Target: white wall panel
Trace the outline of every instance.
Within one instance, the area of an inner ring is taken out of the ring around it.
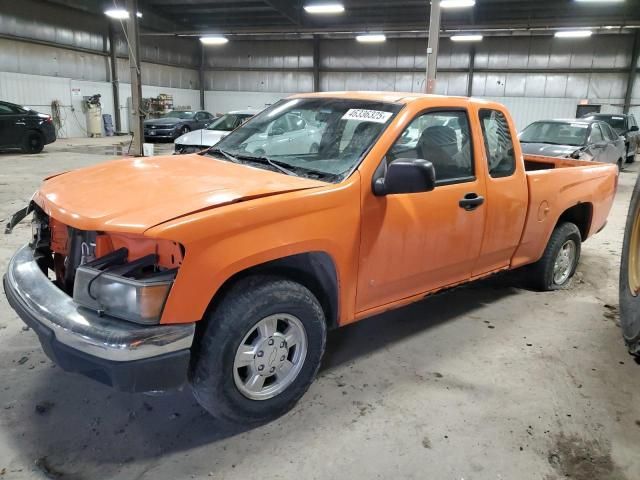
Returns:
[[[225,113],[232,110],[255,109],[260,110],[292,94],[290,93],[264,92],[239,92],[217,91],[207,91],[205,94],[205,109],[213,113]]]

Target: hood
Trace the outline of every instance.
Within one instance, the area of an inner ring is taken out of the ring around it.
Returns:
[[[230,133],[226,131],[212,130],[202,129],[189,132],[175,140],[176,144],[192,146],[213,146]]]
[[[158,224],[192,213],[224,205],[277,194],[323,186],[325,183],[215,159],[210,157],[193,154],[189,155],[142,158],[129,158],[107,162],[56,176],[44,182],[34,199],[50,216],[66,224],[82,230],[99,230],[113,232],[141,233]]]
[[[542,143],[521,143],[522,151],[526,154],[547,156],[554,157],[564,157],[570,155],[577,150],[579,150],[583,147],[577,146],[548,144]]]
[[[144,125],[146,126],[153,125],[174,125],[182,122],[186,120],[173,117],[166,117],[168,118],[149,119],[144,121]]]

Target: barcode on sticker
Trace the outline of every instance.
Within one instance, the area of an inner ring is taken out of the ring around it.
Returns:
[[[371,110],[361,109],[349,109],[346,113],[342,118],[344,120],[354,120],[371,122],[383,124],[387,122],[392,115],[392,113],[390,112]]]

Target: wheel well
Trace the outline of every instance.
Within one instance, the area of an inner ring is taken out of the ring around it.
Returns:
[[[558,220],[558,224],[565,222],[570,222],[575,224],[579,230],[583,241],[587,238],[590,228],[592,219],[593,207],[591,203],[580,203],[564,211]]]
[[[275,275],[295,281],[305,286],[316,296],[323,309],[329,330],[338,327],[338,313],[339,303],[337,270],[332,259],[326,252],[308,252],[278,259],[254,266],[236,274],[227,280],[215,295],[210,307],[214,306],[224,295],[232,285],[242,278],[253,275]]]

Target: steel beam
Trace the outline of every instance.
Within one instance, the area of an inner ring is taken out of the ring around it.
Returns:
[[[475,45],[470,45],[469,58],[468,80],[467,85],[467,96],[470,97],[473,95],[473,83],[475,68],[475,61],[476,49]]]
[[[320,92],[320,41],[318,38],[314,38],[313,41],[313,92]]]
[[[206,65],[205,62],[206,56],[205,47],[202,42],[198,42],[199,44],[200,55],[199,74],[200,103],[200,109],[203,110],[205,109],[205,69]]]
[[[139,41],[139,25],[138,18],[136,14],[138,10],[138,0],[127,0],[127,9],[129,12],[129,17],[127,21],[127,39],[129,53],[130,73],[131,83],[132,105],[133,111],[131,117],[133,120],[133,129],[132,154],[135,156],[142,156],[144,139],[143,122],[144,115],[141,103],[142,98],[141,79],[141,73]]]
[[[430,16],[429,31],[427,51],[426,62],[426,74],[425,89],[427,94],[433,94],[436,88],[437,66],[437,60],[439,47],[440,25],[441,16],[439,0],[432,0],[431,3]]]
[[[114,112],[115,132],[118,133],[122,132],[121,123],[119,92],[119,84],[117,64],[115,33],[115,28],[113,22],[109,22],[108,28],[109,44],[110,75],[112,87],[113,103]]]
[[[638,67],[638,61],[640,53],[640,30],[635,32],[632,50],[631,61],[629,68],[625,98],[624,102],[623,113],[628,113],[630,109],[632,96]]]

